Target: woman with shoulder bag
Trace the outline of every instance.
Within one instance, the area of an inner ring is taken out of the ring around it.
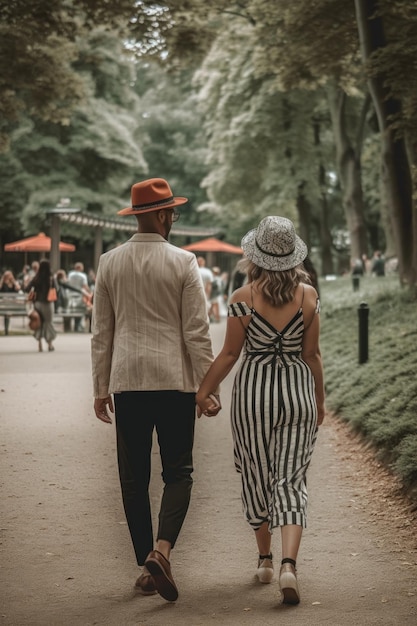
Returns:
[[[40,261],[38,272],[26,287],[26,291],[30,292],[33,287],[34,299],[34,307],[40,315],[41,319],[41,326],[34,331],[34,336],[38,341],[38,348],[39,352],[43,352],[42,339],[43,337],[47,343],[49,352],[54,350],[53,342],[56,337],[56,331],[53,325],[54,305],[57,297],[55,283],[51,272],[49,260],[44,259]]]

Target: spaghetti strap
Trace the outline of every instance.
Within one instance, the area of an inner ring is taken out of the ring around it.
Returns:
[[[253,282],[251,282],[251,309],[253,312]]]

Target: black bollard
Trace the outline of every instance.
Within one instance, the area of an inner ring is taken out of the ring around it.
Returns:
[[[352,275],[352,281],[353,291],[358,291],[360,287],[360,276],[358,275]]]
[[[358,308],[359,328],[359,364],[367,363],[368,359],[368,331],[369,309],[368,305],[364,302],[361,302]]]

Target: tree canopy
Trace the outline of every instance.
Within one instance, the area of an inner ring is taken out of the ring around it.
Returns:
[[[293,218],[309,244],[322,250],[322,262],[341,251],[339,234],[346,230],[345,242],[352,259],[380,247],[399,258],[401,280],[413,284],[417,275],[417,230],[415,205],[417,184],[416,99],[417,6],[405,0],[314,0],[237,0],[166,0],[158,4],[149,1],[59,0],[52,5],[45,0],[0,3],[0,145],[5,150],[10,139],[13,148],[0,159],[0,176],[7,184],[7,174],[20,181],[22,201],[28,191],[25,213],[33,219],[46,188],[57,192],[61,179],[89,209],[103,212],[115,205],[133,178],[147,172],[168,177],[193,199],[186,218],[191,223],[216,221],[235,241],[264,214],[278,211]],[[38,185],[31,179],[43,166]],[[7,218],[9,226],[15,223],[11,211]],[[53,157],[56,167],[46,173]]]

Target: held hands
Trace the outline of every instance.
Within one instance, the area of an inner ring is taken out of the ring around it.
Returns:
[[[205,397],[201,397],[198,392],[196,396],[197,410],[197,417],[200,418],[202,414],[209,416],[214,416],[218,414],[222,407],[221,406],[220,397],[214,394],[210,394]]]
[[[106,423],[112,424],[112,420],[108,412],[114,413],[113,401],[110,395],[104,398],[95,398],[94,405],[94,410],[97,418]]]

